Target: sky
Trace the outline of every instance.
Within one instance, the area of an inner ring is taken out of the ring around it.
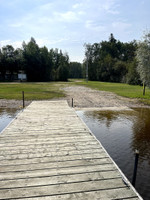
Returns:
[[[23,41],[29,42],[32,36],[40,47],[45,46],[49,48],[47,49],[56,48],[61,49],[64,53],[67,52],[71,61],[83,62],[85,50],[84,44],[88,43],[92,44],[96,42],[98,43],[104,40],[108,40],[111,32],[117,40],[124,42],[129,42],[134,40],[140,40],[144,31],[150,31],[150,0],[0,0],[0,48],[8,44],[13,45],[14,48],[21,48]]]

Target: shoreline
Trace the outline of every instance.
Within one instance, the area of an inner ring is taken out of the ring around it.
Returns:
[[[73,104],[75,109],[78,110],[102,110],[106,109],[110,110],[116,110],[129,109],[135,107],[145,107],[150,108],[150,106],[140,102],[139,101],[138,99],[132,99],[124,97],[122,97],[110,92],[102,91],[97,90],[88,88],[89,87],[81,86],[70,86],[68,87],[62,88],[63,92],[65,93],[66,97],[60,98],[49,99],[49,101],[60,100],[67,100],[68,103],[71,108],[72,106],[72,98],[73,100]],[[19,109],[23,108],[23,101],[21,100],[14,100],[0,99],[0,108],[12,108]],[[25,106],[28,106],[32,101],[25,100]]]
[[[21,100],[14,100],[0,99],[0,108],[9,109],[13,109],[11,108],[15,109],[19,109],[23,108],[23,101]],[[25,106],[27,106],[33,101],[25,101]]]

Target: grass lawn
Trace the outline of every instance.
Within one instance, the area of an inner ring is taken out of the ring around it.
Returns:
[[[51,82],[47,82],[45,83],[0,83],[0,99],[12,99],[21,100],[22,98],[22,91],[24,91],[26,101],[27,100],[38,100],[49,99],[63,97],[66,95],[60,89],[61,86],[65,85],[65,83],[59,83]]]
[[[114,83],[104,82],[92,81],[88,81],[88,83],[85,82],[87,81],[83,81],[81,82],[76,82],[76,84],[77,84],[89,87],[95,89],[103,91],[113,92],[114,93],[121,96],[131,98],[138,98],[139,100],[140,101],[146,104],[149,104],[150,106],[150,89],[146,87],[146,93],[144,97],[143,94],[143,87],[141,86],[130,85],[122,83]]]
[[[14,99],[21,100],[22,98],[22,91],[26,92],[25,93],[25,99],[28,100],[35,100],[50,99],[64,97],[65,95],[61,88],[73,85],[81,85],[89,87],[95,89],[99,90],[112,92],[117,94],[121,96],[132,98],[138,98],[139,100],[140,101],[150,105],[150,89],[146,88],[146,93],[144,97],[142,93],[143,89],[142,86],[135,86],[126,84],[118,83],[99,82],[95,81],[88,81],[88,83],[85,81],[81,79],[77,80],[76,79],[72,79],[68,82],[56,82],[36,83],[0,83],[0,99]]]

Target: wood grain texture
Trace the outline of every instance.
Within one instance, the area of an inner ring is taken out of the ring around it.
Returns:
[[[90,199],[88,200],[95,199],[128,199],[137,200],[142,199],[132,187],[129,182],[125,184],[123,176],[107,153],[76,114],[73,108],[69,107],[66,101],[37,101],[33,102],[17,116],[9,126],[1,133],[0,138],[0,199],[6,200],[11,199],[45,200],[68,199],[73,200],[77,199],[81,200]]]

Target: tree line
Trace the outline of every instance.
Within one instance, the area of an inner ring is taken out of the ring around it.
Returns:
[[[118,40],[116,40],[113,34],[111,34],[108,41],[103,41],[99,43],[90,44],[86,44],[85,47],[85,58],[84,63],[85,67],[88,61],[88,70],[89,80],[97,81],[112,82],[122,82],[132,84],[140,84],[141,82],[139,74],[137,71],[137,64],[136,53],[138,46],[136,41],[129,42],[124,43]]]
[[[5,81],[8,74],[7,80],[11,82],[14,78],[14,74],[21,72],[19,71],[24,72],[27,76],[27,81],[66,81],[70,78],[86,78],[87,65],[88,67],[88,74],[89,80],[95,81],[114,82],[121,82],[131,84],[140,84],[142,83],[150,87],[150,33],[145,34],[142,41],[138,42],[134,40],[134,41],[124,43],[120,41],[115,39],[114,35],[111,33],[108,41],[102,41],[99,43],[89,44],[85,44],[85,58],[82,64],[78,62],[70,62],[68,54],[64,53],[60,50],[51,48],[53,49],[48,50],[45,46],[40,48],[33,37],[27,44],[24,41],[21,48],[14,49],[14,47],[10,45],[5,46],[0,49],[0,80]]]
[[[19,73],[19,71],[23,71],[26,73],[28,82],[29,81],[67,81],[69,74],[69,57],[67,53],[62,53],[62,51],[57,49],[52,49],[48,50],[48,48],[44,46],[45,47],[40,48],[33,37],[27,44],[23,41],[22,48],[13,49],[15,48],[11,45],[8,45],[1,48],[0,51],[0,71],[1,79],[3,82],[6,78],[6,74],[9,73],[9,77],[8,79],[9,81],[13,80],[14,73]]]

